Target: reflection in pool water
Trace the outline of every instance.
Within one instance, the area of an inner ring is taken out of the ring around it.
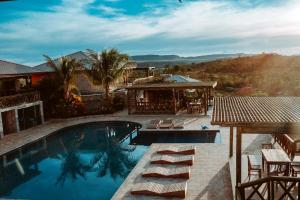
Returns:
[[[110,199],[132,169],[147,149],[147,147],[141,146],[131,146],[126,136],[136,129],[138,124],[123,122],[102,122],[77,126],[60,131],[47,139],[47,147],[39,151],[35,151],[35,149],[28,150],[26,154],[31,156],[18,158],[6,168],[1,168],[0,177],[0,197],[24,199],[42,199],[46,200],[55,199]]]

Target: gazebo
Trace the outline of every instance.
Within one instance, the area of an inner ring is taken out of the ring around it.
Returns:
[[[242,135],[254,133],[259,134],[279,134],[292,133],[299,129],[298,129],[300,122],[300,97],[218,97],[214,99],[214,106],[212,119],[211,123],[214,125],[218,125],[226,127],[230,127],[230,158],[233,154],[233,137],[234,127],[236,127],[236,186],[241,182],[242,158]]]
[[[147,84],[134,85],[127,88],[128,92],[128,114],[176,114],[180,109],[184,107],[185,104],[183,96],[185,90],[195,90],[200,92],[202,101],[201,103],[204,109],[205,116],[207,113],[209,101],[211,98],[211,92],[212,88],[216,87],[217,82],[205,82],[199,81],[201,82],[184,82],[186,83],[178,82],[149,83]]]

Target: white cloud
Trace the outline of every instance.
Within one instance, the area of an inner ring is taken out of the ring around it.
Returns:
[[[300,17],[299,13],[300,7],[300,1],[296,0],[287,1],[284,5],[276,6],[269,6],[250,8],[243,8],[235,6],[231,3],[214,1],[203,1],[180,4],[175,7],[167,9],[157,15],[150,15],[149,12],[136,16],[116,15],[110,18],[95,16],[88,14],[87,9],[95,0],[87,0],[83,1],[73,0],[64,0],[62,5],[53,7],[50,12],[28,12],[23,19],[18,20],[1,24],[0,33],[0,41],[10,42],[11,48],[16,47],[23,51],[29,48],[39,48],[40,51],[50,49],[56,47],[72,47],[79,43],[86,45],[84,48],[91,48],[97,44],[101,47],[112,47],[118,44],[128,44],[137,43],[144,39],[150,38],[162,40],[161,46],[156,47],[164,49],[163,44],[164,39],[168,41],[169,49],[173,49],[169,40],[182,41],[183,47],[186,40],[190,42],[192,47],[194,41],[215,40],[219,42],[231,38],[237,39],[237,43],[242,44],[247,47],[252,42],[242,41],[246,38],[255,38],[260,41],[266,38],[285,37],[287,41],[288,39],[300,41]],[[112,13],[121,12],[121,10],[114,8],[101,5],[98,8],[107,13]],[[289,49],[289,52],[294,52],[292,41],[289,46],[285,46],[280,49]],[[150,46],[141,46],[140,49],[154,49]],[[273,43],[277,42],[273,39],[269,49],[274,49]],[[222,46],[230,49],[230,45],[227,44]],[[295,48],[299,50],[299,44],[295,44]],[[205,45],[212,46],[217,44],[207,44]]]

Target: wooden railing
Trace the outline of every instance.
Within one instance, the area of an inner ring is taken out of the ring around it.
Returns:
[[[35,102],[40,100],[40,96],[39,92],[27,92],[29,93],[24,93],[8,96],[0,97],[0,109],[10,107],[19,105],[25,103],[30,103]]]
[[[275,139],[275,143],[276,141],[280,146],[287,154],[291,159],[293,159],[295,155],[296,149],[296,145],[294,141],[289,137],[288,136],[287,134],[273,134],[273,138]]]
[[[300,195],[300,178],[296,177],[268,177],[260,179],[253,181],[252,181],[238,185],[236,191],[236,199],[239,200],[257,200],[255,199],[264,200],[279,200],[284,199],[295,200],[299,199]]]
[[[160,104],[153,103],[149,102],[137,102],[136,105],[136,113],[154,113],[152,114],[159,113],[174,113],[175,109],[174,106],[174,102],[167,102]]]

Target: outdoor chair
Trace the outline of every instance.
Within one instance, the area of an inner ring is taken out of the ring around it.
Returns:
[[[196,148],[195,146],[182,146],[178,147],[174,146],[170,146],[166,147],[162,146],[157,152],[159,154],[178,154],[187,155],[191,155],[195,154]]]
[[[189,179],[190,175],[190,167],[175,167],[171,168],[159,167],[151,167],[147,169],[142,173],[143,178],[144,177],[148,177],[163,178],[176,178]]]
[[[173,127],[173,119],[165,119],[167,120],[162,120],[162,122],[159,127],[159,128],[164,129],[169,129]]]
[[[293,177],[297,177],[298,174],[300,174],[300,163],[298,162],[292,162],[290,166],[291,170],[291,174]]]
[[[174,129],[183,129],[185,124],[184,121],[180,121],[176,120],[178,121],[174,121],[173,126]]]
[[[186,165],[190,166],[193,165],[194,161],[194,156],[190,155],[180,156],[160,155],[155,155],[157,156],[152,157],[151,162],[150,160],[151,164],[162,164],[173,165],[171,164],[178,165]]]
[[[273,149],[273,145],[270,143],[263,143],[262,145],[261,143],[261,148],[264,149]]]
[[[179,183],[163,184],[151,182],[146,182],[148,183],[139,183],[134,185],[131,191],[131,194],[133,195],[137,195],[156,196],[172,198],[185,198],[187,189],[187,182]]]
[[[247,156],[248,164],[248,175],[249,181],[253,179],[250,178],[254,177],[258,177],[260,179],[262,177],[261,168],[261,164],[256,160],[259,160],[257,155],[249,155]]]
[[[146,128],[149,129],[155,129],[159,128],[159,124],[160,125],[162,121],[157,119],[153,120],[151,120],[149,124],[148,124]]]

